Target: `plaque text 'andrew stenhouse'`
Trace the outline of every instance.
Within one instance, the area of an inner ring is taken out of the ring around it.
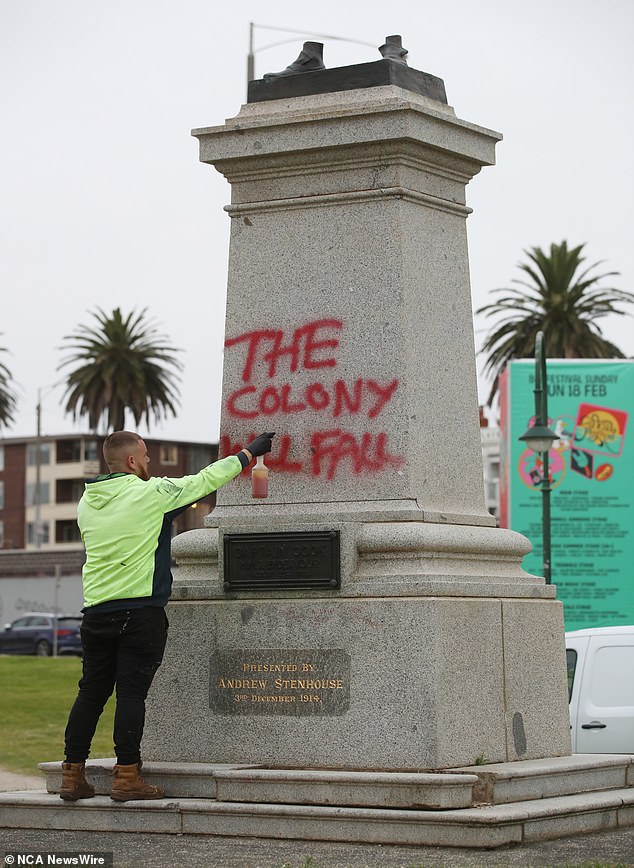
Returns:
[[[210,706],[216,713],[244,715],[342,715],[348,710],[350,694],[350,654],[340,650],[308,650],[266,649],[219,651],[212,655],[210,669]]]

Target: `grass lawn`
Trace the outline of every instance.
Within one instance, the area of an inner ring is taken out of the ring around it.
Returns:
[[[0,767],[18,773],[38,775],[38,762],[62,760],[64,732],[68,714],[77,692],[77,684],[81,674],[81,660],[74,656],[51,658],[0,655]],[[112,741],[114,701],[111,696],[102,715],[92,744],[91,758],[114,757]]]

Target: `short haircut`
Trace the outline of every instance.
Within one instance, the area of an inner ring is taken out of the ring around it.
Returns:
[[[138,446],[138,442],[143,439],[140,435],[134,432],[126,431],[116,431],[107,436],[103,444],[103,453],[104,459],[109,468],[112,463],[118,463],[122,461]]]

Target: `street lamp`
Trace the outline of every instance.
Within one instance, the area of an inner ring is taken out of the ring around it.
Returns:
[[[37,393],[36,418],[35,469],[36,482],[35,480],[34,499],[35,513],[34,532],[35,546],[38,551],[42,548],[43,536],[43,529],[41,515],[41,511],[42,499],[41,495],[42,439],[42,427],[41,423],[42,415],[42,395],[47,393],[58,386],[59,382],[45,387],[39,387]]]
[[[35,519],[34,528],[35,546],[38,551],[42,546],[41,497],[41,466],[42,462],[41,451],[42,440],[41,427],[42,397],[42,389],[38,387],[38,396],[36,408],[36,477],[34,493]]]
[[[547,379],[545,355],[543,346],[544,338],[543,332],[537,332],[535,347],[535,385],[534,389],[535,403],[534,424],[518,439],[525,443],[533,452],[542,454],[542,475],[536,484],[541,485],[542,495],[543,570],[546,584],[551,584],[551,532],[550,495],[551,489],[549,467],[549,452],[558,437],[548,426],[547,391]]]
[[[250,21],[249,28],[249,52],[247,58],[247,83],[255,79],[255,56],[256,51],[260,51],[280,45],[296,41],[298,37],[307,36],[340,41],[357,44],[372,48],[377,48],[370,43],[348,38],[337,36],[292,29],[256,24]],[[280,40],[254,49],[253,40],[255,28],[284,33],[291,33],[295,34],[293,37]]]

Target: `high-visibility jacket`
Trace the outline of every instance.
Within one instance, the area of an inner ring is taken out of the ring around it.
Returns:
[[[146,481],[131,473],[113,473],[88,482],[78,505],[77,520],[86,551],[86,561],[82,571],[84,610],[109,611],[146,606],[164,606],[169,599],[172,583],[170,545],[172,520],[194,502],[216,490],[238,475],[244,467],[239,457],[232,455],[210,464],[194,475],[177,478],[153,477]]]

